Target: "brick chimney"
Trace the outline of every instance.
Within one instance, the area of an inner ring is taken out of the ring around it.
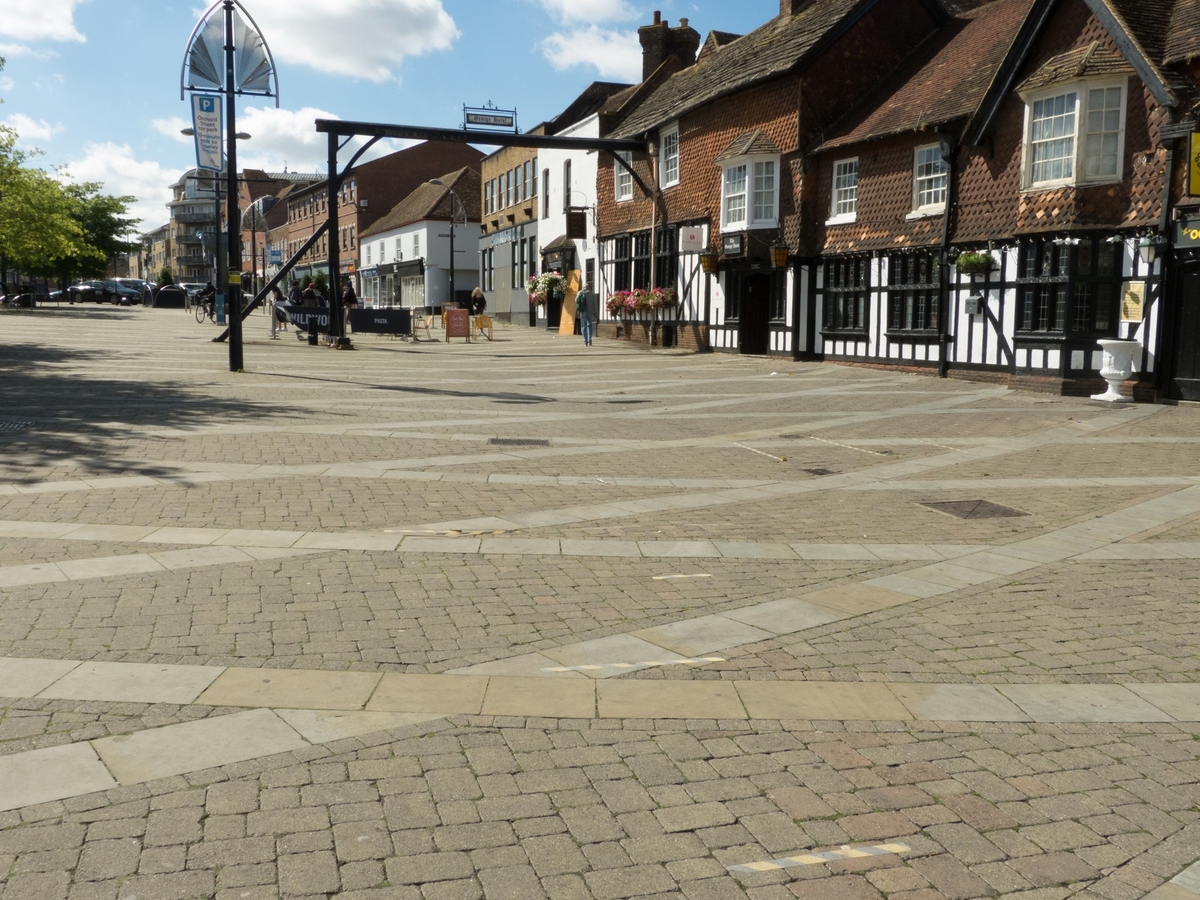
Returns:
[[[811,4],[814,0],[780,0],[780,17],[789,17],[799,12],[803,9]]]
[[[699,33],[690,27],[687,19],[681,19],[679,26],[672,28],[662,19],[660,11],[655,11],[653,23],[639,28],[638,33],[643,52],[643,67],[642,80],[646,79],[669,57],[674,56],[684,67],[692,65],[695,61],[701,39]]]

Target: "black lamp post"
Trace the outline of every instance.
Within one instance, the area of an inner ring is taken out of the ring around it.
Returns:
[[[227,187],[227,255],[226,280],[222,281],[229,303],[229,369],[236,372],[243,370],[240,222],[237,188],[237,141],[235,99],[238,94],[274,97],[278,108],[278,83],[272,57],[261,32],[239,0],[218,0],[209,7],[193,30],[187,45],[180,81],[181,100],[188,90],[210,94],[223,94],[225,106],[225,164]],[[219,8],[222,14],[219,19],[216,14]]]
[[[455,252],[454,248],[455,230],[455,215],[452,201],[457,201],[460,209],[463,213],[465,224],[466,220],[466,212],[461,200],[452,188],[446,187],[452,199],[449,236],[450,240],[450,303],[456,302],[455,285]],[[447,186],[440,179],[430,179],[429,184],[445,187]]]

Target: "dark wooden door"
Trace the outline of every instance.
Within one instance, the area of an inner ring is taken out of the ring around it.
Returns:
[[[770,276],[764,273],[750,273],[742,280],[743,294],[741,306],[740,350],[743,354],[766,355],[769,349],[770,284]]]
[[[1181,267],[1178,271],[1176,302],[1176,326],[1174,330],[1173,365],[1171,396],[1176,399],[1200,401],[1200,263]]]

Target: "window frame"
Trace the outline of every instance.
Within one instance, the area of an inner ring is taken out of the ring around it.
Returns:
[[[833,336],[844,336],[865,337],[868,333],[868,322],[874,263],[874,259],[869,253],[827,257],[822,263],[822,334]],[[845,282],[834,285],[832,281]]]
[[[1124,179],[1125,151],[1129,97],[1129,78],[1125,76],[1114,78],[1086,78],[1060,82],[1020,95],[1025,107],[1022,137],[1021,176],[1021,191],[1042,191],[1067,186],[1088,186],[1118,183]],[[1070,157],[1073,171],[1070,177],[1033,181],[1034,166],[1032,133],[1034,122],[1033,115],[1035,103],[1075,93],[1075,124],[1072,136],[1073,146]],[[1121,91],[1116,153],[1116,173],[1089,177],[1087,173],[1088,146],[1090,134],[1104,135],[1112,132],[1088,132],[1088,126],[1090,93],[1095,90],[1106,90],[1115,88]]]
[[[633,178],[629,171],[614,162],[614,197],[617,202],[627,202],[633,200]],[[617,151],[615,155],[620,157],[627,165],[632,166],[632,151]]]
[[[922,337],[936,337],[939,333],[939,320],[943,261],[939,251],[920,250],[909,252],[895,252],[888,254],[887,303],[887,327],[884,334],[891,340],[909,342]],[[919,280],[922,273],[926,280]]]
[[[680,184],[681,176],[680,136],[678,123],[666,128],[660,132],[661,163],[660,172],[660,187],[666,189]],[[672,158],[674,162],[674,174],[670,172]],[[668,151],[668,146],[673,146],[674,150],[673,154]]]
[[[831,172],[831,202],[828,219],[826,225],[850,224],[857,221],[857,189],[861,172],[859,156],[854,156],[833,160]],[[838,191],[839,167],[852,165],[854,169],[853,200],[853,209],[848,212],[838,212],[839,202]]]
[[[722,162],[720,219],[722,232],[737,232],[780,227],[781,171],[781,154],[756,154],[736,157]],[[766,218],[756,217],[755,213],[758,205],[756,199],[756,180],[759,176],[756,168],[765,164],[773,165],[771,196],[771,215]],[[733,222],[729,216],[729,199],[738,196],[743,198],[743,220]],[[736,194],[729,193],[729,172],[744,169],[743,190]]]
[[[910,217],[917,218],[944,213],[946,206],[949,183],[949,166],[942,154],[942,147],[939,143],[922,145],[914,148],[913,154],[912,201],[912,209]],[[942,201],[933,203],[921,204],[922,182],[932,181],[941,178]],[[934,175],[920,176],[921,154],[933,150],[936,154],[936,159],[941,163],[941,171]]]

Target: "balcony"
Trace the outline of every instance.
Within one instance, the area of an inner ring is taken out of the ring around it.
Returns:
[[[212,224],[215,220],[212,212],[206,213],[179,213],[174,216],[174,222],[181,224]]]

